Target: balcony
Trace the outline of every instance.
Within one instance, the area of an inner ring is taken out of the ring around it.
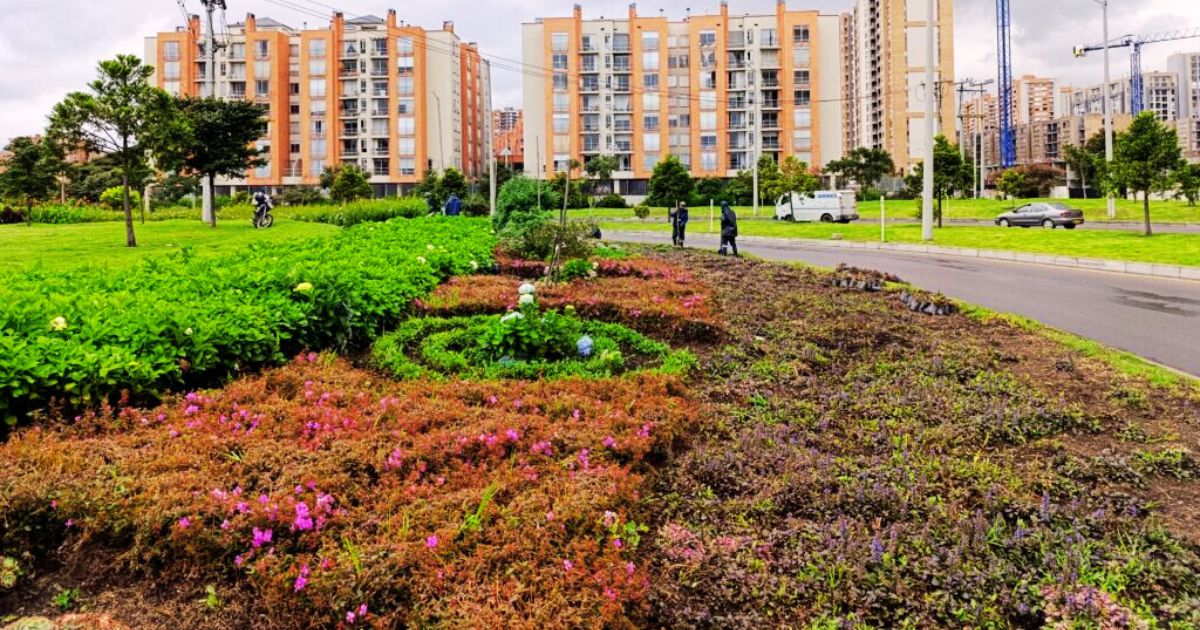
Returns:
[[[619,44],[614,42],[612,52],[615,53],[630,53],[630,48],[628,43]]]
[[[342,132],[341,137],[350,139],[359,137],[360,133],[358,129],[347,129]]]
[[[339,116],[341,118],[356,118],[359,114],[359,110],[356,108],[345,108],[340,111]]]
[[[614,122],[613,128],[615,132],[622,132],[627,133],[632,132],[632,123],[628,121],[622,122]]]
[[[763,109],[780,109],[780,101],[777,99],[769,99],[763,101],[762,106]]]
[[[344,49],[342,53],[342,58],[347,59],[357,59],[359,55],[357,48],[353,46],[349,46]]]
[[[618,153],[632,153],[632,141],[615,141],[614,144],[614,151]]]
[[[764,138],[763,140],[762,149],[765,150],[780,150],[781,148],[780,143],[778,139],[773,140]]]
[[[386,109],[374,109],[370,110],[370,116],[378,118],[385,118],[389,116],[389,111],[385,108]]]
[[[615,92],[626,93],[631,91],[631,84],[628,82],[618,82],[614,83],[611,89]]]
[[[760,48],[771,49],[779,48],[779,38],[775,35],[766,35],[761,37],[760,42]]]
[[[631,73],[631,64],[628,62],[622,63],[618,63],[614,62],[612,70],[615,73]]]
[[[595,82],[582,82],[580,88],[581,92],[599,92],[599,81]]]

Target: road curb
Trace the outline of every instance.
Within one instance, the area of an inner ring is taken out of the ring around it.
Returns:
[[[752,236],[739,237],[740,242],[772,245],[818,247],[837,249],[861,249],[975,258],[1024,263],[1063,268],[1071,268],[1131,275],[1200,281],[1200,267],[1184,266],[1106,259],[1063,256],[1014,251],[952,247],[907,243],[884,243],[871,241],[819,240]],[[618,235],[633,234],[655,234],[652,232],[617,232]]]

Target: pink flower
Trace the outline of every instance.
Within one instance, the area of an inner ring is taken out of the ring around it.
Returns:
[[[574,565],[572,561],[570,560],[564,560],[563,563],[563,567],[565,571],[569,571],[573,569]]]
[[[618,549],[620,549],[623,547],[623,543],[621,539],[620,538],[616,538],[614,539],[613,540],[613,546]]]
[[[348,624],[354,624],[356,620],[356,614],[352,611],[347,611],[345,618]]]
[[[627,575],[632,576],[636,571],[636,565],[632,562],[627,562],[625,566],[626,571]]]
[[[519,441],[520,437],[520,433],[515,429],[510,428],[505,432],[506,437],[510,442],[514,442]]]
[[[242,555],[237,555],[234,559],[235,566],[240,568],[244,564],[245,560]]]
[[[177,523],[178,527],[181,529],[187,529],[191,523],[189,517],[181,517]]]
[[[402,463],[402,453],[399,448],[395,448],[388,456],[385,463],[385,467],[388,469],[397,469],[401,467]]]
[[[261,530],[255,526],[252,531],[253,536],[252,545],[253,548],[259,548],[265,544],[270,543],[273,537],[273,530],[269,529]]]
[[[239,513],[244,514],[249,512],[250,508],[246,502],[238,502],[235,506],[235,510]]]
[[[294,529],[302,531],[312,530],[313,526],[313,522],[307,505],[303,502],[298,502],[295,507],[295,518],[293,524]]]
[[[65,526],[66,528],[70,528],[74,526],[74,522],[73,519],[67,519],[65,522]]]
[[[225,519],[219,527],[223,530],[228,531],[232,526],[229,520]]]
[[[590,463],[589,456],[589,449],[582,449],[578,455],[578,459],[583,470],[585,471],[589,470]]]
[[[573,410],[572,415],[573,420],[577,421],[581,419],[581,414],[582,416],[580,409],[577,408]]]
[[[303,564],[294,583],[294,592],[299,592],[304,589],[308,582],[308,577],[310,573],[309,565]]]
[[[57,500],[52,500],[51,499],[50,504],[51,509],[57,509],[58,505],[58,504]]]
[[[490,395],[486,400],[487,404],[492,405],[496,405],[498,402],[498,398],[494,395]]]
[[[603,446],[610,449],[615,449],[617,445],[617,442],[614,437],[608,435],[603,441]]]
[[[546,513],[546,520],[551,522],[555,520],[556,517],[554,512],[552,511]]]
[[[540,454],[548,457],[553,455],[553,448],[549,441],[540,441],[535,443],[530,447],[530,451],[535,454]]]
[[[184,411],[185,415],[193,415],[199,412],[200,408],[196,405],[192,404],[186,407]]]
[[[613,527],[617,520],[618,516],[615,512],[609,511],[605,511],[603,514],[603,524],[607,527]]]
[[[432,549],[437,547],[439,543],[439,537],[435,534],[426,538],[425,542],[427,547]]]

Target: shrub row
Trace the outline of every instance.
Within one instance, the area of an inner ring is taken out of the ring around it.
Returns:
[[[649,459],[658,459],[688,430],[696,411],[672,378],[648,375],[593,381],[474,383],[389,382],[327,356],[309,355],[288,366],[234,383],[223,391],[191,394],[159,409],[84,418],[76,428],[22,430],[0,448],[7,473],[0,478],[0,554],[20,559],[19,591],[55,561],[73,562],[106,549],[118,554],[103,576],[144,578],[148,588],[187,592],[215,583],[232,608],[279,627],[631,627],[630,613],[644,604],[648,585],[637,550],[645,530],[637,510]]]
[[[256,244],[229,256],[196,258],[187,249],[170,258],[155,258],[127,271],[82,270],[63,273],[37,272],[0,278],[0,414],[10,425],[27,413],[56,403],[74,409],[113,399],[124,391],[137,400],[152,398],[166,388],[217,383],[240,371],[277,363],[305,348],[361,348],[383,330],[398,323],[414,302],[447,277],[489,266],[495,242],[485,221],[430,218],[367,225],[298,243]]]
[[[396,218],[415,218],[427,215],[429,211],[426,201],[413,197],[394,199],[352,202],[343,206],[325,205],[300,206],[277,209],[276,213],[284,217],[304,221],[322,223],[346,227],[366,222],[381,222]]]
[[[326,202],[312,205],[277,206],[274,212],[278,217],[304,221],[326,223],[343,227],[365,222],[380,222],[395,218],[412,218],[424,216],[429,212],[425,200],[413,197],[357,201],[343,206]],[[52,224],[74,224],[125,220],[122,210],[77,203],[36,205],[32,211],[33,223]],[[188,219],[201,220],[201,208],[188,205],[173,205],[152,208],[145,218],[150,221]],[[223,198],[224,202],[218,204],[218,220],[249,220],[253,214],[253,206],[244,203],[234,204]],[[26,220],[24,209],[13,207],[0,223],[18,223]],[[464,214],[482,216],[487,214],[486,199],[481,209],[477,199],[472,199],[472,204]],[[140,221],[141,209],[140,203],[134,205],[134,214]]]

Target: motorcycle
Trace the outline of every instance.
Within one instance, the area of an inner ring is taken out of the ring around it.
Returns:
[[[258,201],[252,221],[253,226],[257,229],[263,229],[270,228],[273,224],[274,218],[271,212],[273,206],[269,196]]]

